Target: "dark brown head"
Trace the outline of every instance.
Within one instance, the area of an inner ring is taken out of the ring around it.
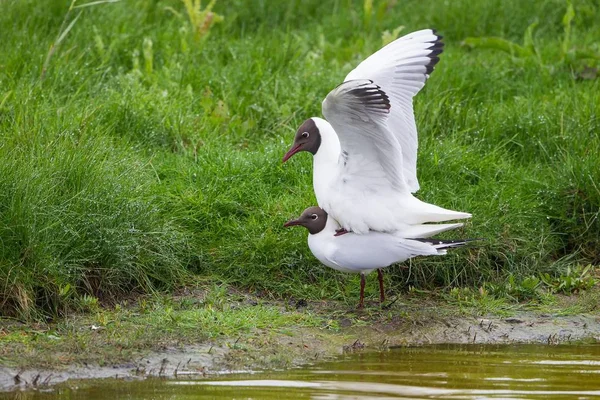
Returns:
[[[310,234],[316,234],[320,232],[325,228],[327,220],[327,214],[324,210],[316,206],[306,208],[298,219],[288,221],[284,225],[284,227],[294,226],[297,225],[301,225],[307,228]]]
[[[300,126],[295,135],[294,142],[291,148],[284,156],[282,162],[285,162],[295,154],[301,151],[307,151],[315,155],[321,143],[321,134],[313,118],[307,120]]]

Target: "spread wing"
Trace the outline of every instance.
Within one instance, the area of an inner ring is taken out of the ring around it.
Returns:
[[[381,190],[390,188],[402,192],[407,192],[408,188],[403,175],[402,160],[402,152],[399,142],[387,128],[386,120],[390,112],[390,100],[386,93],[372,81],[363,79],[344,82],[329,93],[323,102],[322,109],[324,116],[338,134],[341,148],[341,153],[339,163],[341,174],[338,178],[346,187],[354,189],[358,192],[376,193]]]
[[[425,29],[404,36],[387,45],[366,59],[347,75],[344,81],[363,80],[370,80],[382,90],[388,97],[390,105],[390,111],[386,123],[389,130],[399,143],[403,159],[402,164],[404,177],[411,192],[416,192],[419,188],[416,171],[418,141],[412,99],[420,91],[439,60],[438,56],[443,50],[442,37],[436,34],[435,30]],[[334,126],[339,135],[341,130]]]

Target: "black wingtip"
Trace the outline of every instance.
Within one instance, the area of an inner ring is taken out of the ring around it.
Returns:
[[[443,49],[441,48],[436,48],[438,49],[433,49],[433,50],[429,55],[430,58],[436,57],[437,56],[443,52]]]
[[[433,44],[430,48],[429,46],[429,50],[443,50],[443,49],[445,45],[443,42],[433,42]]]
[[[439,31],[437,29],[433,28],[431,28],[432,33],[438,37],[438,41],[442,39],[444,37],[438,33]]]
[[[442,246],[437,249],[441,250],[449,248],[456,247],[468,244],[475,241],[481,241],[486,239],[480,238],[461,239],[449,240],[440,239],[424,238],[417,238],[415,239],[410,239],[417,241],[430,244],[436,246]]]
[[[430,76],[433,71],[435,66],[439,61],[440,60],[439,57],[435,56],[430,58],[431,61],[426,66],[426,74]]]
[[[428,49],[432,52],[427,56],[430,58],[430,62],[426,66],[426,71],[427,75],[431,75],[436,65],[440,60],[438,56],[442,53],[445,45],[442,41],[443,36],[439,35],[437,29],[431,29],[432,33],[437,37],[436,39]]]

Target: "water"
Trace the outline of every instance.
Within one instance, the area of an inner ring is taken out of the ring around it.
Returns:
[[[387,352],[351,354],[307,368],[275,372],[260,372],[241,374],[230,374],[208,378],[151,379],[132,381],[109,380],[72,383],[45,393],[21,393],[17,399],[86,399],[90,400],[127,399],[320,399],[473,399],[495,398],[554,399],[577,399],[600,398],[600,345],[570,346],[518,345],[439,345],[422,347],[395,349]]]

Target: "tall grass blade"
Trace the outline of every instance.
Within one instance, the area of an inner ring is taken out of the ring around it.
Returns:
[[[364,26],[368,28],[371,24],[372,17],[373,11],[373,0],[363,0],[363,20]]]
[[[61,24],[57,38],[51,45],[44,62],[40,76],[40,79],[43,80],[45,76],[50,60],[52,56],[56,50],[58,45],[64,36],[65,29],[64,28],[67,21],[71,12],[75,6],[77,0],[72,0],[68,9],[65,15]],[[70,28],[66,29],[70,31]]]
[[[463,45],[472,48],[478,48],[499,50],[510,54],[515,57],[527,57],[532,55],[532,51],[511,41],[497,37],[468,37],[463,40]]]
[[[569,50],[570,45],[571,27],[572,21],[575,16],[575,11],[571,1],[569,0],[567,2],[567,9],[562,19],[562,23],[564,28],[564,35],[562,44],[562,48],[563,58],[565,57]]]
[[[525,32],[524,36],[524,40],[523,47],[532,53],[536,53],[536,51],[533,38],[533,33],[537,26],[538,26],[539,22],[540,21],[536,20],[528,26]]]
[[[53,55],[56,51],[61,42],[62,42],[73,27],[83,12],[81,10],[77,15],[62,32],[60,32],[56,40],[51,46],[44,63],[43,66],[40,78],[42,81],[45,77],[45,75],[51,59]],[[71,11],[69,10],[67,14]]]
[[[59,46],[66,37],[82,14],[81,10],[76,16],[69,24],[65,29],[58,37],[54,45],[55,47]]]
[[[82,8],[94,6],[102,4],[111,3],[117,3],[123,1],[121,0],[98,0],[100,1],[95,1],[79,5],[73,7],[74,9],[78,8]]]

